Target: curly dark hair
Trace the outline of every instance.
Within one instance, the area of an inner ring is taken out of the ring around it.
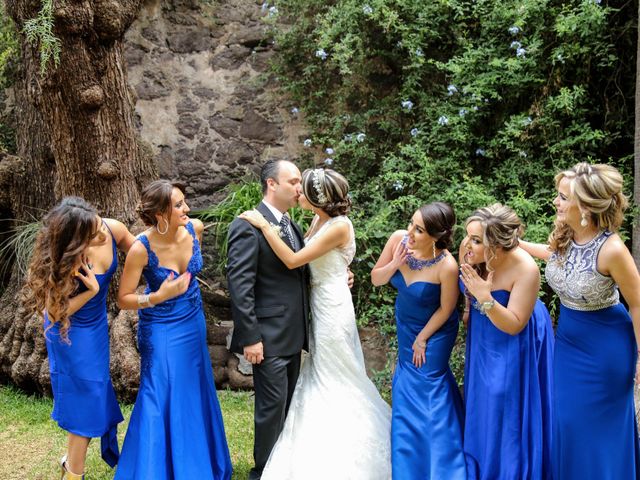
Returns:
[[[43,225],[37,237],[25,284],[22,291],[22,300],[27,310],[38,315],[43,315],[44,311],[53,308],[57,317],[52,319],[51,312],[47,313],[52,324],[59,323],[61,338],[68,342],[68,332],[70,325],[70,319],[67,313],[70,298],[77,290],[78,284],[75,278],[75,271],[83,255],[93,239],[100,234],[99,218],[96,209],[82,198],[70,196],[64,198],[45,215]]]
[[[302,175],[302,189],[305,196],[311,205],[321,209],[331,217],[349,214],[352,203],[348,194],[349,188],[348,182],[344,176],[332,169],[325,169],[317,168],[305,170]]]

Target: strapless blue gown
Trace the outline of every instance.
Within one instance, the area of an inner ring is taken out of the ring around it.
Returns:
[[[554,421],[553,425],[554,443],[553,454],[554,478],[562,480],[627,480],[640,479],[640,449],[634,411],[633,382],[636,353],[636,345],[630,316],[622,303],[594,311],[578,311],[561,305],[557,332],[554,365]]]
[[[392,476],[394,480],[466,480],[466,469],[462,441],[462,404],[458,387],[449,366],[449,360],[458,330],[458,315],[455,311],[444,325],[429,338],[426,350],[426,363],[418,369],[412,362],[413,354],[412,345],[417,335],[440,305],[440,285],[421,281],[407,285],[401,272],[397,270],[391,279],[391,283],[398,291],[396,302],[396,317],[398,348],[398,359],[392,385]]]
[[[105,274],[95,274],[99,285],[99,292],[70,318],[71,325],[68,334],[69,343],[64,342],[59,335],[59,323],[51,324],[45,312],[44,325],[54,403],[52,417],[62,429],[74,434],[85,437],[101,437],[101,450],[104,461],[112,467],[118,462],[117,424],[123,420],[111,380],[109,366],[109,356],[110,348],[106,300],[111,279],[117,267],[117,251],[115,241],[112,236],[113,261]],[[84,292],[87,288],[79,281],[78,293]]]
[[[513,336],[503,332],[494,326],[489,319],[475,308],[471,308],[466,348],[465,381],[465,413],[464,448],[469,479],[494,480],[551,479],[551,427],[553,334],[551,320],[547,309],[541,301],[537,300],[531,317],[526,327],[518,334]],[[510,292],[503,290],[492,291],[492,297],[504,307],[508,304]]]
[[[141,359],[140,387],[124,443],[121,457],[115,476],[115,480],[171,480],[229,480],[233,472],[207,347],[205,319],[196,274],[202,269],[202,257],[193,226],[190,222],[186,227],[193,238],[193,251],[187,269],[193,277],[186,293],[151,308],[139,310],[138,342]],[[159,265],[158,258],[152,250],[146,236],[141,235],[137,238],[145,245],[148,253],[148,263],[143,272],[147,285],[146,293],[156,291],[171,272],[177,276],[178,272]]]

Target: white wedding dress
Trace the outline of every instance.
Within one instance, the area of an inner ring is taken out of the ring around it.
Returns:
[[[352,224],[346,216],[330,218],[311,238],[306,240],[307,245],[317,240],[333,222],[345,222],[349,224],[352,238],[348,247],[333,250],[310,263],[311,277],[311,320],[310,351],[303,364],[283,429],[263,472],[262,480],[391,480],[390,424],[391,418],[390,409],[366,374],[362,350],[357,330],[350,289],[347,284],[347,268],[355,253],[355,240]]]

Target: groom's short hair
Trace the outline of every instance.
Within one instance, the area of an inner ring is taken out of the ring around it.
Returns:
[[[261,169],[260,178],[262,189],[263,196],[267,191],[268,185],[267,183],[268,179],[273,179],[277,182],[281,163],[282,162],[287,162],[294,163],[287,159],[268,159],[263,165]]]

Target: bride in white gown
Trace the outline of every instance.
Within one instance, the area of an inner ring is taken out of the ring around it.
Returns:
[[[282,233],[272,226],[256,210],[240,215],[260,229],[278,257],[291,269],[309,263],[311,274],[311,318],[310,351],[302,367],[283,429],[262,474],[262,480],[391,480],[390,449],[390,409],[366,374],[348,280],[347,267],[355,255],[355,238],[352,224],[345,215],[349,210],[348,183],[343,176],[332,170],[313,169],[303,172],[301,207],[312,209],[316,214],[306,238],[306,247],[295,253],[279,238]]]

